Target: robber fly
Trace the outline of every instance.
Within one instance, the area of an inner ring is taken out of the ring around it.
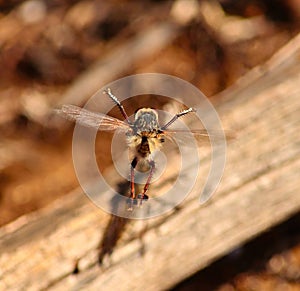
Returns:
[[[110,131],[121,130],[126,134],[129,148],[133,151],[134,156],[131,162],[130,179],[130,194],[128,202],[129,206],[128,209],[132,211],[132,205],[141,204],[149,198],[147,194],[152,177],[155,170],[155,163],[151,154],[160,149],[166,138],[179,131],[169,129],[170,125],[174,123],[178,118],[197,111],[193,108],[189,108],[178,113],[165,124],[161,126],[158,120],[158,114],[154,109],[146,108],[142,108],[136,111],[133,123],[129,118],[123,106],[109,88],[102,93],[107,94],[107,95],[118,107],[125,120],[124,121],[99,113],[92,112],[73,105],[63,105],[61,109],[57,110],[58,113],[68,119],[78,122],[82,125],[95,128],[101,131]],[[135,168],[140,161],[146,161],[150,168],[148,177],[141,194],[136,195],[135,190]],[[204,130],[191,130],[190,132],[199,139],[199,137],[208,137],[208,133]]]

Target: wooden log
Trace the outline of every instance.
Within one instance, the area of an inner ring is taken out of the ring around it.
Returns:
[[[300,210],[299,180],[300,164],[300,137],[299,133],[300,115],[299,83],[300,79],[300,36],[297,36],[267,63],[251,71],[232,87],[220,94],[214,102],[223,122],[224,127],[236,130],[237,139],[229,143],[227,150],[227,164],[223,179],[218,191],[210,202],[200,206],[198,197],[203,181],[199,182],[180,208],[165,216],[149,220],[141,242],[139,222],[130,222],[112,255],[109,262],[104,262],[104,267],[97,266],[97,249],[101,232],[102,234],[110,217],[90,203],[79,190],[61,199],[49,207],[36,213],[25,216],[0,229],[0,290],[113,290],[117,288],[123,290],[162,290],[172,286],[271,227],[281,222]],[[78,260],[80,273],[76,275],[71,274]],[[205,172],[209,166],[204,158],[204,164],[200,171]]]

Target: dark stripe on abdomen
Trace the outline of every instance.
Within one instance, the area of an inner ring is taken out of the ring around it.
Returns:
[[[149,153],[150,155],[150,149],[148,141],[148,139],[143,137],[142,142],[139,148],[138,149],[138,153],[142,155],[140,156],[146,157]]]

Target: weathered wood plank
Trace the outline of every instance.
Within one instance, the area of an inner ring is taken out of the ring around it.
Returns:
[[[43,289],[64,290],[68,289],[107,290],[118,288],[124,290],[159,290],[168,288],[250,239],[300,210],[299,180],[300,164],[300,137],[299,133],[300,117],[300,89],[298,85],[300,80],[300,42],[298,36],[280,53],[264,66],[255,69],[230,89],[221,94],[223,101],[216,106],[225,127],[235,129],[237,133],[237,139],[228,144],[227,164],[223,179],[218,192],[209,203],[200,206],[198,202],[198,192],[204,182],[200,179],[192,194],[184,202],[181,209],[169,215],[168,219],[158,218],[148,221],[148,230],[143,237],[144,256],[140,255],[141,243],[137,237],[139,227],[136,222],[130,224],[111,258],[110,266],[104,270],[96,266],[99,231],[103,231],[109,216],[100,211],[77,192],[35,215],[28,216],[1,229],[0,234],[0,267],[1,290],[38,290]],[[81,258],[79,265],[81,272],[77,276],[71,275],[76,258]],[[204,163],[200,175],[208,170],[209,165]]]

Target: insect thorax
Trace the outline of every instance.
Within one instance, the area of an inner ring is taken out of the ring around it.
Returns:
[[[142,157],[146,157],[154,151],[159,149],[164,140],[164,135],[159,126],[157,113],[152,109],[144,108],[137,111],[133,127],[133,134],[128,137],[128,143],[131,148],[134,148],[138,155]]]

